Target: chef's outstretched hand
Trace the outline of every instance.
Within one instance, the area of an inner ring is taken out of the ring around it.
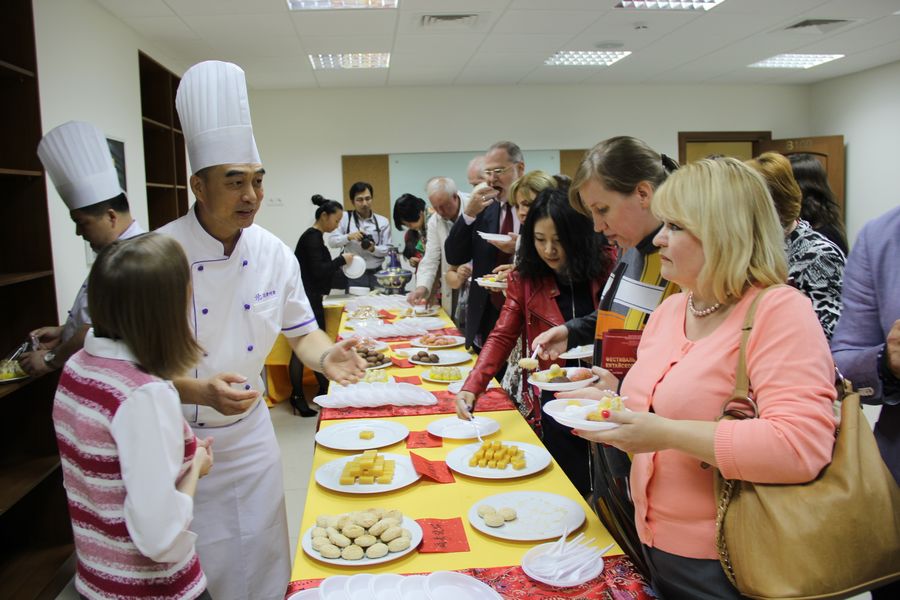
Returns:
[[[260,393],[247,383],[247,377],[234,373],[220,373],[204,381],[205,385],[201,386],[203,402],[196,403],[210,406],[224,415],[233,415],[242,413],[249,409],[257,400]]]
[[[354,337],[335,344],[325,356],[323,363],[324,374],[328,379],[343,385],[358,383],[365,375],[366,361],[360,357],[355,348],[359,340]]]

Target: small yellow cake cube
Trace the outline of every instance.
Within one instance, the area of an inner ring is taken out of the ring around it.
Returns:
[[[370,430],[363,430],[359,432],[359,439],[368,440],[373,439],[374,435],[374,432]]]

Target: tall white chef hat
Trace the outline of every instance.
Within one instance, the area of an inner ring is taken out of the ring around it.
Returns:
[[[53,129],[44,136],[38,146],[37,153],[61,197],[71,211],[111,199],[123,193],[105,135],[94,125],[81,121],[70,121]]]
[[[176,96],[176,107],[185,136],[192,173],[196,173],[205,167],[233,163],[261,163],[252,129],[247,89],[243,70],[235,64],[218,61],[205,61],[192,66],[181,79]]]

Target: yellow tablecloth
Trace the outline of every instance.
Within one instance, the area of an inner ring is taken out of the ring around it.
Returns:
[[[461,517],[470,547],[470,552],[424,554],[415,551],[394,561],[365,568],[366,573],[406,573],[468,568],[517,565],[526,551],[540,542],[514,542],[488,536],[472,528],[467,518],[469,508],[488,496],[511,491],[543,491],[556,493],[576,500],[585,511],[586,521],[582,529],[588,537],[596,537],[596,546],[603,547],[614,541],[555,462],[539,473],[518,479],[498,480],[477,479],[455,474],[456,482],[452,484],[439,484],[423,479],[403,489],[376,495],[348,494],[328,490],[315,483],[315,471],[325,463],[355,453],[335,451],[316,445],[300,533],[301,538],[314,525],[317,516],[335,514],[375,507],[398,508],[411,518],[444,518]],[[542,445],[540,441],[516,410],[481,413],[498,421],[502,429],[486,439]],[[291,580],[311,579],[356,572],[360,568],[335,566],[317,561],[305,554],[298,539]],[[443,460],[449,452],[471,440],[444,440],[442,447],[415,449],[417,454],[431,460]],[[387,418],[405,425],[412,431],[424,430],[430,422],[451,416],[450,414]],[[388,453],[409,454],[404,441],[379,450]],[[390,366],[389,374],[409,375],[421,373],[423,367],[402,370]],[[322,421],[321,428],[333,427],[348,420]],[[445,389],[446,385],[422,383],[427,390]],[[616,546],[608,554],[622,554],[621,550]]]

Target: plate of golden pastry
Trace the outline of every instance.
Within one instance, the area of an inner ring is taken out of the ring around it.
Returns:
[[[340,566],[365,567],[391,561],[413,552],[422,541],[423,533],[420,524],[398,511],[374,508],[337,515],[325,515],[317,516],[315,525],[305,532],[301,540],[301,546],[306,554],[318,561]]]

